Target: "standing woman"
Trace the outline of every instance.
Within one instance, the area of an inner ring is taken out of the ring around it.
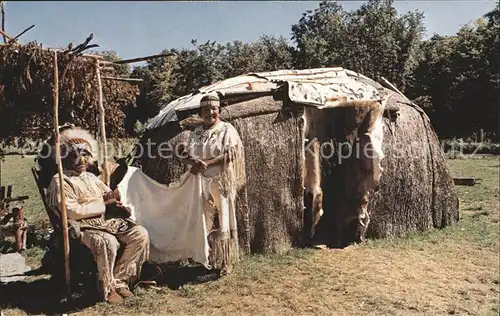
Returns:
[[[231,124],[220,120],[220,99],[215,93],[203,97],[200,102],[200,116],[203,120],[203,124],[199,126],[192,132],[187,145],[188,158],[184,161],[190,168],[190,172],[194,174],[201,174],[205,206],[204,210],[209,237],[211,265],[216,269],[220,269],[222,274],[229,274],[231,264],[239,259],[238,239],[235,202],[238,191],[245,184],[245,173],[244,150],[239,134]]]

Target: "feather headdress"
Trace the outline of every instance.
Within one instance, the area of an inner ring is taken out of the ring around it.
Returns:
[[[91,133],[84,129],[77,127],[70,128],[63,130],[60,134],[60,139],[61,145],[65,144],[71,144],[79,149],[88,151],[92,156],[93,160],[98,160],[98,156],[99,152],[98,144],[96,140]]]
[[[85,150],[89,152],[92,156],[89,160],[89,165],[93,165],[98,159],[99,148],[98,143],[91,133],[83,129],[69,124],[67,124],[59,127],[61,148],[61,156],[67,154],[63,151],[70,149]],[[38,165],[40,169],[40,183],[43,188],[47,188],[49,185],[52,178],[57,172],[57,168],[55,156],[55,141],[52,135],[44,144],[40,150],[36,159]],[[67,145],[72,145],[69,149]]]

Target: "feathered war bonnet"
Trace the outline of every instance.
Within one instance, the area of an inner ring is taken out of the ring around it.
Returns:
[[[90,153],[89,158],[89,165],[98,165],[98,154],[99,150],[97,142],[91,133],[81,128],[70,125],[64,125],[59,127],[61,156],[63,158],[68,156],[72,152],[78,155],[82,151]],[[39,167],[40,184],[46,189],[49,185],[53,175],[57,173],[57,166],[55,156],[55,138],[52,136],[43,144],[35,160]]]
[[[60,136],[61,156],[63,157],[67,156],[71,152],[79,154],[87,153],[90,157],[92,163],[98,160],[98,144],[96,140],[91,133],[84,129],[77,127],[70,128],[66,128],[60,132]]]

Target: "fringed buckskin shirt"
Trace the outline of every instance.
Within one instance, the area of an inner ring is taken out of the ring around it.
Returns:
[[[105,219],[106,206],[104,202],[103,196],[111,191],[107,186],[92,173],[88,172],[79,173],[69,170],[64,170],[63,177],[64,181],[63,185],[66,203],[67,216],[69,220],[75,220],[79,222],[81,229],[93,229],[102,230],[113,234],[125,232],[129,229],[129,222],[122,218]],[[60,187],[58,174],[55,174],[47,190],[47,201],[52,210],[61,218],[61,214],[60,207],[61,203],[59,191]]]

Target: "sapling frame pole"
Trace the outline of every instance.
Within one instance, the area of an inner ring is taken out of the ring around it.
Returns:
[[[409,100],[409,103],[406,103],[416,109],[422,116],[425,119],[429,122],[430,120],[428,116],[422,108],[421,108],[416,104],[410,100],[393,84],[383,77],[381,77],[382,82],[388,86],[394,91],[403,97]]]
[[[16,40],[17,39],[24,34],[30,30],[35,27],[35,25],[31,25],[31,26],[27,28],[13,38],[13,40]]]
[[[143,79],[133,78],[122,78],[118,77],[102,76],[101,78],[103,79],[119,81],[130,82],[143,82]]]
[[[58,65],[57,52],[54,52],[54,75],[53,102],[53,118],[55,142],[55,153],[59,177],[60,195],[61,206],[60,207],[62,223],[63,244],[64,254],[65,279],[66,283],[68,300],[70,298],[71,292],[71,286],[69,260],[69,244],[68,227],[66,203],[64,184],[62,163],[60,147],[60,140],[58,114],[59,81],[58,74]]]
[[[7,43],[7,38],[5,34],[5,15],[4,4],[1,0],[0,2],[1,18],[2,18],[1,25],[1,27],[3,38],[4,43]]]
[[[5,31],[0,31],[0,34],[5,38],[9,40],[13,40],[12,39]]]
[[[99,62],[100,61],[96,60],[96,72],[98,88],[98,102],[100,122],[100,128],[101,138],[103,146],[103,169],[105,184],[109,186],[110,182],[110,177],[108,169],[107,158],[107,143],[105,125],[105,112],[103,104],[103,99],[102,84],[100,70]]]
[[[109,61],[101,61],[99,62],[103,65],[108,65],[112,64],[116,65],[134,63],[154,59],[166,57],[172,57],[177,55],[174,53],[169,53],[167,54],[163,54],[147,56],[124,60],[114,61],[113,62]]]

